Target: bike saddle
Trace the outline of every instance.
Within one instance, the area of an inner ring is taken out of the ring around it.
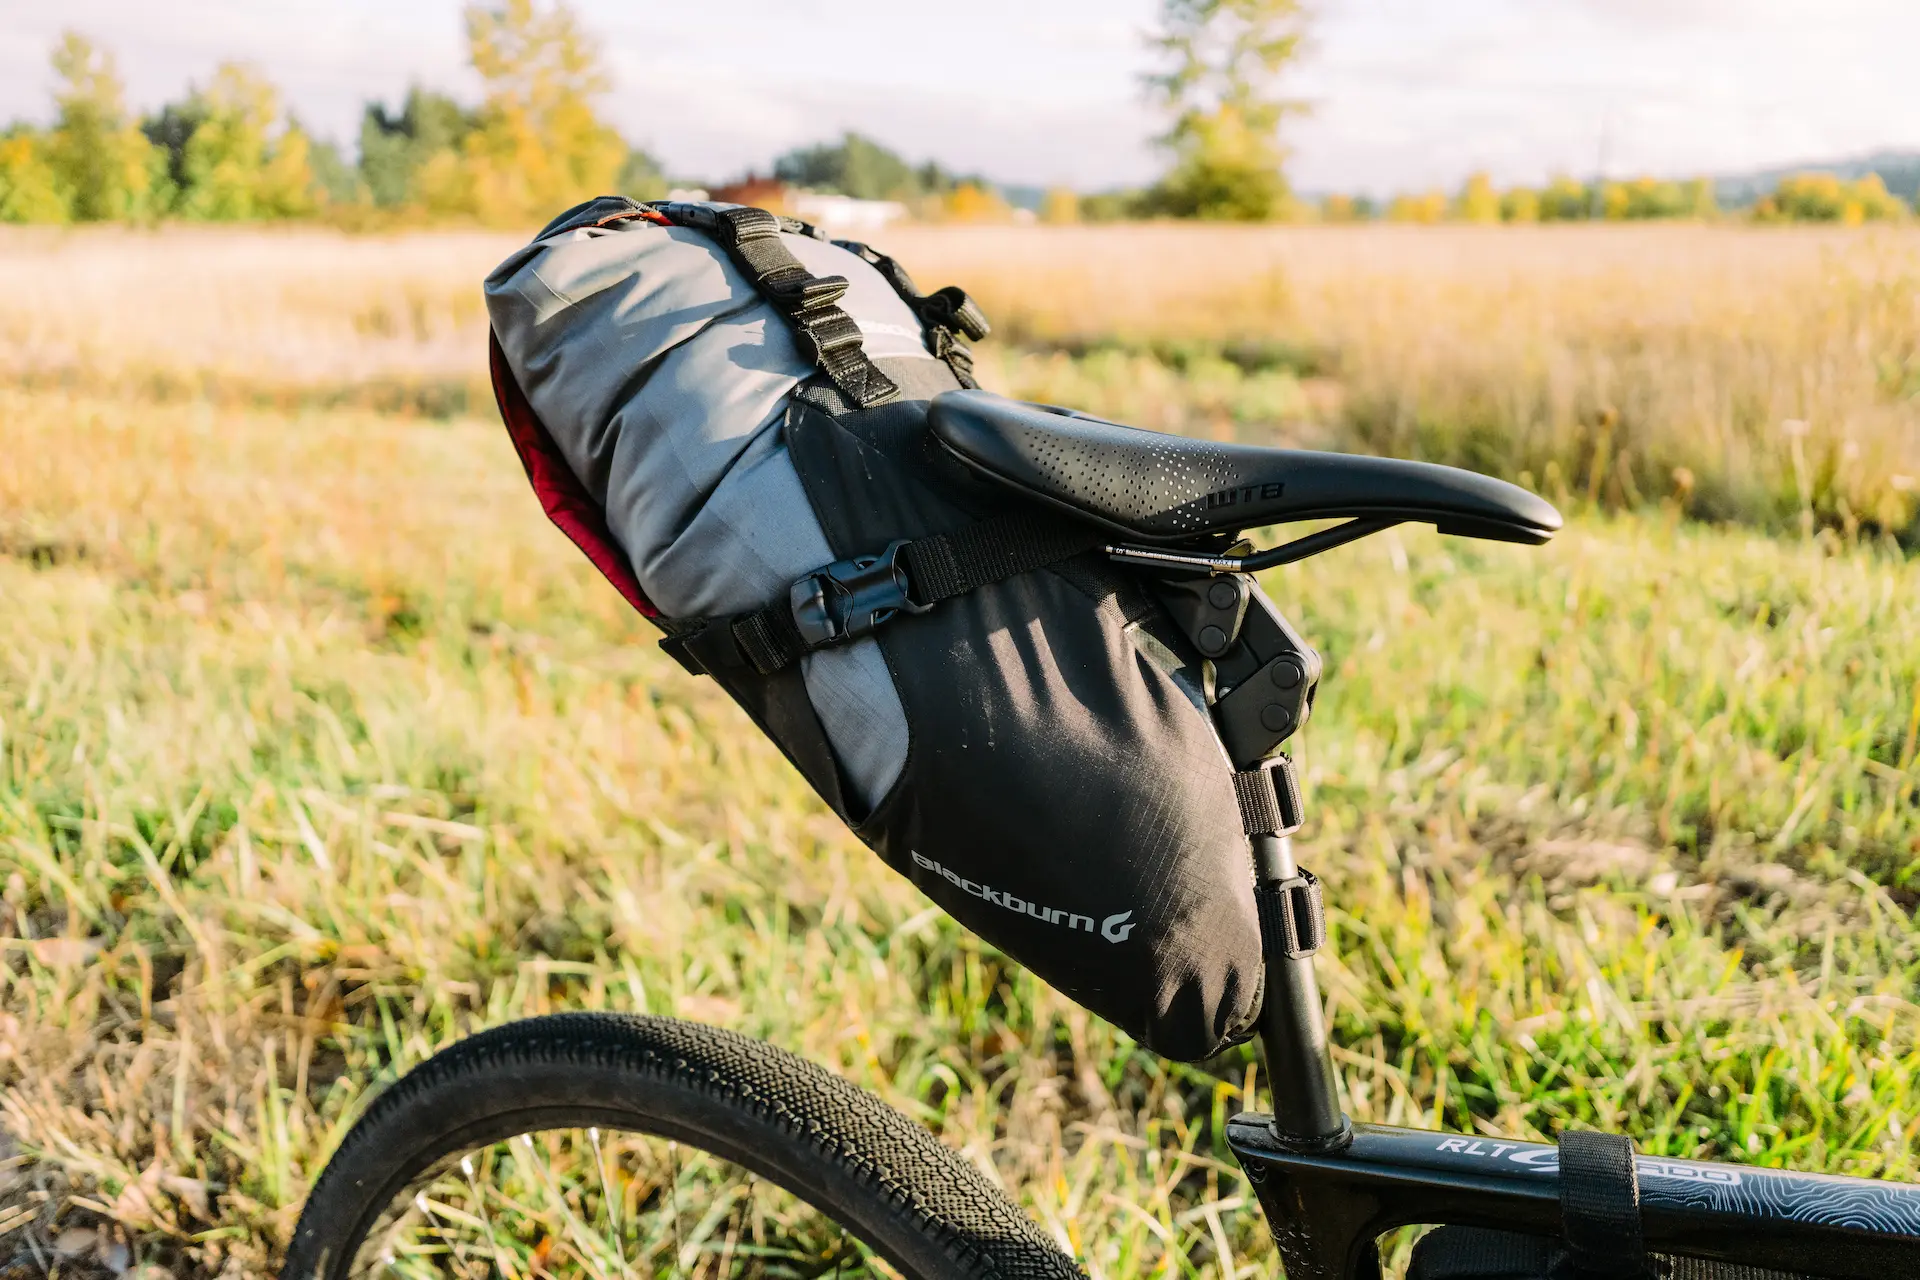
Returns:
[[[1273,524],[1350,517],[1371,529],[1404,522],[1433,524],[1443,534],[1530,544],[1546,543],[1563,523],[1554,506],[1514,484],[1448,466],[1377,457],[1212,442],[1120,425],[1059,408],[1015,401],[979,390],[944,392],[933,400],[929,419],[934,436],[968,468],[1130,539],[1164,546],[1191,543]]]

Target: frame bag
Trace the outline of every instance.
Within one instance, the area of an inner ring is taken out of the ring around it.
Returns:
[[[1261,1004],[1261,941],[1249,851],[1229,760],[1205,709],[1199,655],[1147,585],[1100,553],[1103,534],[975,477],[938,447],[926,425],[933,396],[974,385],[967,342],[987,334],[986,318],[958,288],[922,294],[892,259],[755,208],[601,198],[569,210],[487,277],[494,385],[503,417],[544,509],[635,607],[666,632],[663,649],[726,689],[860,839],[952,915],[1066,994],[1169,1058],[1198,1060],[1250,1035]]]

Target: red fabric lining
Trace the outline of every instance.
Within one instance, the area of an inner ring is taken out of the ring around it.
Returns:
[[[668,217],[657,210],[649,208],[640,208],[612,214],[592,224],[596,227],[602,227],[616,221],[638,218],[663,226],[670,226],[674,225]]]
[[[613,538],[601,508],[596,505],[572,471],[519,388],[496,337],[490,334],[489,357],[493,388],[504,423],[533,488],[550,520],[575,543],[620,593],[644,618],[659,619],[660,612],[645,595],[624,553]]]

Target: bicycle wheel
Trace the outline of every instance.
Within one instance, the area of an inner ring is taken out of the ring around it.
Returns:
[[[801,1058],[736,1033],[660,1017],[563,1013],[509,1024],[464,1040],[415,1068],[373,1103],[335,1153],[304,1206],[282,1275],[298,1280],[347,1280],[351,1277],[694,1277],[863,1276],[1044,1278],[1079,1276],[1079,1269],[977,1169],[882,1101]]]

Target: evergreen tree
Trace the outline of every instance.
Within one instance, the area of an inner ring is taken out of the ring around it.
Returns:
[[[169,212],[176,206],[187,186],[186,150],[188,142],[204,117],[204,108],[198,100],[191,96],[184,101],[165,104],[159,113],[145,118],[141,126],[143,134],[158,153],[162,180],[157,189],[156,205]]]
[[[412,86],[399,111],[390,113],[382,103],[367,103],[360,126],[360,174],[375,205],[384,208],[395,208],[422,203],[419,187],[420,171],[439,155],[457,156],[476,123],[472,113],[444,94]]]
[[[345,206],[366,200],[367,193],[355,167],[342,156],[339,146],[335,142],[313,139],[290,115],[289,126],[310,139],[308,159],[315,193],[322,204]]]
[[[652,200],[665,198],[670,188],[663,169],[655,158],[642,149],[635,147],[630,150],[616,180],[614,192],[638,200]]]
[[[869,138],[848,131],[839,141],[789,151],[775,161],[774,176],[796,186],[833,192],[861,199],[910,199],[924,194],[939,193],[952,188],[953,179],[933,163],[918,171],[899,155]]]

